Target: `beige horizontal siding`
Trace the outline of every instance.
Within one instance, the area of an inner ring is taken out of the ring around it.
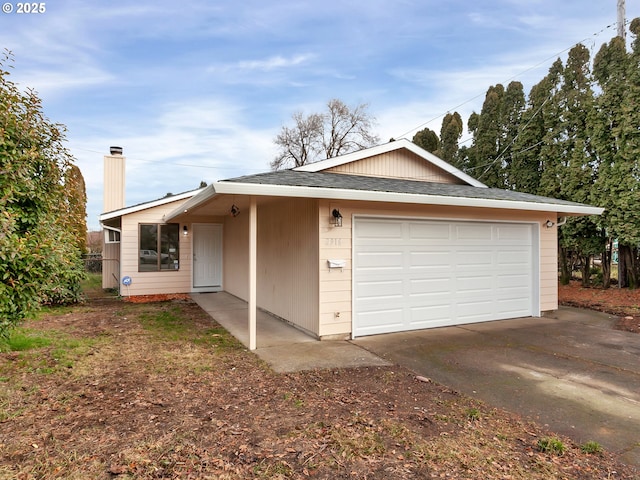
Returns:
[[[557,263],[558,259],[557,240],[557,235],[558,227],[547,228],[543,225],[540,229],[540,308],[541,312],[555,310],[558,308],[558,274]],[[542,225],[548,218],[555,222],[556,218],[554,213],[553,217],[548,214],[543,214],[537,217],[539,221]]]
[[[127,275],[133,280],[129,287],[121,286],[121,295],[128,296],[156,294],[187,293],[191,290],[191,230],[188,236],[181,235],[183,224],[180,225],[179,258],[179,270],[172,270],[156,272],[138,272],[139,248],[139,224],[163,224],[163,216],[175,210],[185,200],[181,200],[130,214],[122,217],[121,254],[121,260],[120,279]]]
[[[328,172],[362,175],[390,178],[397,178],[417,180],[437,183],[460,184],[464,182],[447,172],[426,161],[422,158],[412,152],[403,149],[378,155],[361,160],[334,167],[326,170]]]
[[[318,218],[320,235],[319,258],[319,314],[320,322],[318,333],[319,337],[336,336],[342,336],[346,337],[351,333],[352,315],[352,264],[351,217],[349,210],[345,210],[341,204],[325,201],[319,203],[319,214]],[[330,225],[331,213],[334,208],[338,208],[343,216],[342,227],[334,227]],[[344,268],[329,268],[328,260],[345,260]]]

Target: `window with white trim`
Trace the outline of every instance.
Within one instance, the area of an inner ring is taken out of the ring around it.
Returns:
[[[104,232],[105,243],[109,244],[110,243],[120,243],[120,231],[106,228]]]
[[[139,271],[144,272],[167,271],[175,271],[179,270],[179,224],[170,223],[172,224],[139,224]]]

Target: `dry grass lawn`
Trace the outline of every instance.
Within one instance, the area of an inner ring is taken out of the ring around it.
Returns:
[[[445,386],[421,380],[408,370],[396,367],[326,370],[277,375],[231,337],[192,302],[178,300],[137,305],[108,298],[69,308],[47,310],[37,319],[25,323],[2,348],[0,355],[0,479],[153,479],[162,478],[207,479],[284,478],[339,479],[608,479],[638,479],[638,472],[622,464],[608,452],[585,453],[579,445],[509,413],[460,395]],[[564,452],[543,447],[564,446]]]

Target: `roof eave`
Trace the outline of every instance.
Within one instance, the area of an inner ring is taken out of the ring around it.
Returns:
[[[137,205],[99,214],[99,221],[101,222],[120,217],[129,214],[155,207],[182,200],[199,195],[198,191],[191,191],[163,198]]]
[[[174,218],[205,202],[210,198],[218,194],[247,195],[282,197],[315,198],[325,199],[401,203],[486,208],[533,211],[555,212],[567,215],[600,215],[605,209],[581,204],[570,205],[545,202],[531,202],[512,200],[475,198],[437,195],[402,193],[315,187],[311,187],[276,185],[230,182],[217,182],[209,186],[211,193],[203,192],[172,213],[168,218]]]
[[[192,209],[204,203],[215,196],[217,194],[214,182],[203,189],[197,194],[165,216],[165,221],[168,222],[188,213]]]

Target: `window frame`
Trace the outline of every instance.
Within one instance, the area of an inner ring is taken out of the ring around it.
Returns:
[[[121,231],[117,229],[110,227],[104,227],[104,243],[108,244],[121,243]]]
[[[180,270],[180,223],[138,223],[138,243],[137,247],[138,257],[138,272],[167,272],[172,271],[176,272]],[[155,256],[155,262],[152,260]],[[148,233],[144,232],[149,229]]]

